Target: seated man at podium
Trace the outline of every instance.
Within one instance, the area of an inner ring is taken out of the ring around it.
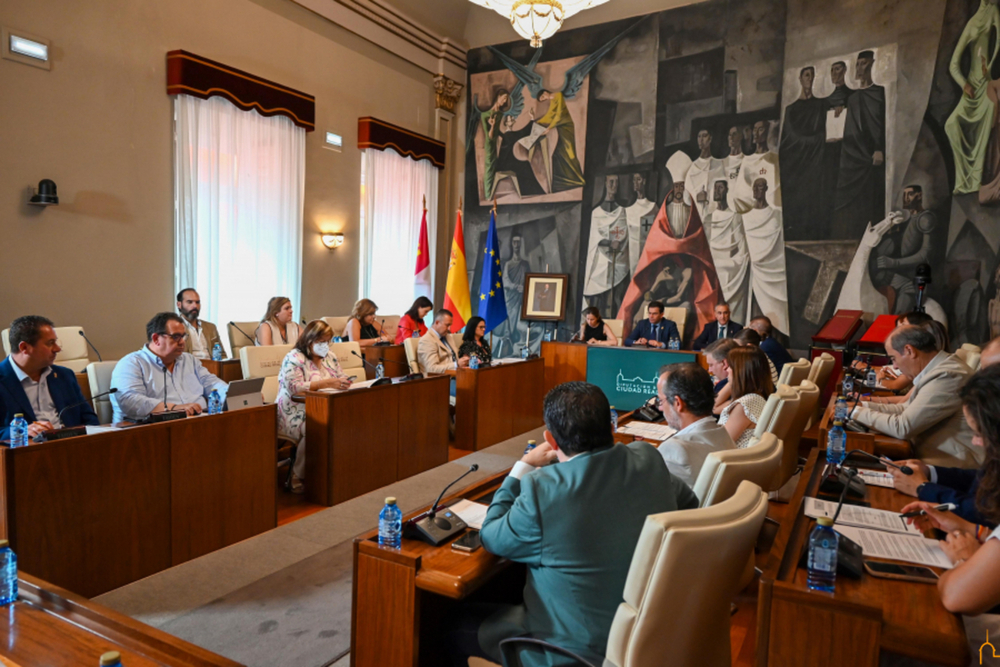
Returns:
[[[9,331],[10,355],[0,363],[0,415],[4,421],[0,425],[0,440],[8,440],[10,436],[9,426],[16,414],[20,413],[28,423],[28,434],[30,439],[43,431],[67,427],[99,424],[97,415],[84,398],[73,371],[54,364],[60,349],[52,321],[40,316],[25,316],[14,319]]]
[[[614,614],[618,608],[636,544],[648,514],[698,507],[698,500],[689,487],[672,476],[657,450],[644,441],[615,447],[608,400],[598,387],[582,382],[568,382],[553,388],[544,400],[545,442],[523,456],[496,492],[485,517],[481,533],[482,544],[489,552],[528,565],[523,605],[470,604],[457,611],[455,621],[449,625],[454,664],[465,665],[466,656],[484,657],[499,663],[499,640],[527,634],[552,642],[594,660],[605,651]],[[547,664],[532,660],[525,665]]]
[[[221,399],[225,401],[228,385],[205,369],[201,362],[185,350],[186,328],[181,316],[168,312],[160,312],[146,324],[147,343],[138,351],[128,354],[118,362],[112,374],[111,387],[119,390],[110,396],[113,408],[113,423],[142,420],[153,413],[183,410],[190,416],[199,414],[207,409],[207,398],[213,390],[218,390]]]
[[[914,378],[913,388],[902,403],[863,403],[853,408],[849,417],[858,423],[888,436],[911,441],[918,457],[927,464],[969,468],[978,468],[983,456],[982,449],[972,446],[972,432],[964,420],[959,392],[972,374],[971,369],[956,356],[939,349],[935,335],[921,326],[905,325],[894,330],[886,340],[886,351],[892,363],[905,374]]]
[[[730,307],[725,301],[717,304],[714,311],[715,321],[706,324],[700,335],[693,341],[692,349],[698,351],[718,340],[733,336],[743,329],[742,325],[730,319]]]
[[[664,318],[664,305],[658,301],[651,301],[647,307],[648,318],[638,322],[624,341],[624,345],[630,347],[634,345],[666,349],[671,340],[675,338],[680,342],[681,336],[676,325],[673,321]]]
[[[201,304],[200,294],[192,288],[184,288],[177,295],[177,310],[184,319],[188,334],[189,351],[196,357],[202,359],[212,359],[214,347],[218,345],[223,359],[228,358],[217,329],[213,323],[199,319]]]

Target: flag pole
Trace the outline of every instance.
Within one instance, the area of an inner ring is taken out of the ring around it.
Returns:
[[[426,203],[426,195],[424,195],[423,198],[423,210],[425,211],[427,210]]]

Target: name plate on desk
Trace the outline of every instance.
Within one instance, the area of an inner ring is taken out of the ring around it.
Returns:
[[[87,434],[87,430],[85,426],[79,426],[75,427],[70,427],[59,429],[44,431],[38,434],[33,438],[33,442],[38,443],[42,443],[50,441],[82,436]]]

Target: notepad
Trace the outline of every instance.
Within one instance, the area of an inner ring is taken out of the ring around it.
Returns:
[[[488,509],[488,505],[486,505],[463,499],[448,508],[457,515],[471,528],[480,531]]]
[[[948,569],[952,569],[952,565],[937,540],[922,537],[879,530],[874,530],[837,524],[836,531],[861,546],[864,556],[905,562]]]
[[[869,485],[890,488],[894,488],[894,479],[892,475],[887,472],[863,470],[859,470],[859,475],[864,482]]]
[[[844,504],[836,521],[837,526],[851,526],[885,531],[922,537],[922,533],[915,526],[910,524],[896,512],[875,509],[861,506]],[[805,515],[812,518],[825,517],[833,518],[837,508],[837,503],[822,500],[810,497],[805,499]]]
[[[333,388],[324,388],[319,390],[320,392],[327,393],[340,393],[357,389],[370,387],[377,380],[375,379],[357,382],[353,382],[348,389],[344,390]]]
[[[651,423],[639,421],[632,421],[627,424],[618,428],[618,433],[650,440],[663,441],[676,434],[676,430],[668,425]]]

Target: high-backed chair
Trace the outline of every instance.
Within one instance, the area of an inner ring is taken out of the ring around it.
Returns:
[[[813,359],[808,380],[814,383],[820,388],[821,394],[825,394],[830,378],[834,371],[835,363],[834,357],[828,353],[824,352]]]
[[[688,311],[686,308],[674,307],[666,307],[664,310],[664,318],[673,321],[677,326],[681,339],[681,343],[682,349],[687,349],[685,346],[686,324],[688,317]]]
[[[77,373],[84,372],[90,363],[88,346],[81,333],[83,328],[75,326],[55,327],[54,331],[61,349],[55,360],[56,365],[67,367]],[[1,337],[5,355],[9,355],[11,351],[8,328],[2,331]]]
[[[980,347],[969,343],[964,343],[955,353],[959,358],[975,371],[979,369],[982,349]]]
[[[784,384],[793,387],[797,387],[804,380],[808,380],[812,365],[807,359],[801,358],[798,361],[786,363],[783,367],[779,377],[778,384]]]
[[[618,346],[623,346],[623,327],[624,323],[623,320],[617,319],[605,319],[604,322],[614,334],[618,341]]]
[[[456,354],[457,354],[463,342],[463,333],[448,333],[448,339],[449,343],[452,347]]]
[[[360,344],[356,342],[343,342],[330,344],[330,351],[335,354],[341,367],[349,377],[356,381],[362,381],[366,379],[365,365],[362,359],[355,355],[361,355]]]
[[[275,403],[278,392],[278,377],[283,360],[293,346],[289,345],[273,346],[241,346],[239,354],[244,379],[259,378],[266,378],[261,392],[265,403]]]
[[[398,328],[398,324],[401,318],[401,315],[388,315],[384,316],[376,316],[376,328],[380,330],[383,325],[383,319],[384,321],[384,330],[390,342],[394,342],[396,338]]]
[[[707,508],[661,513],[647,517],[634,552],[623,595],[623,601],[616,612],[610,631],[603,667],[671,667],[693,665],[701,667],[729,667],[731,660],[730,630],[731,600],[740,590],[744,571],[767,512],[767,498],[760,488],[749,482],[742,482],[728,500]],[[564,650],[542,641],[516,638],[500,643],[505,667],[521,665],[517,653],[528,644],[547,652],[566,655]],[[573,664],[590,665],[587,659]]]
[[[793,424],[799,412],[800,402],[798,393],[786,385],[780,385],[769,397],[759,418],[752,438],[751,443],[758,441],[766,433],[771,433],[784,443],[788,441]],[[798,434],[795,438],[797,443],[802,434]]]
[[[408,364],[409,364],[410,373],[421,373],[423,372],[419,365],[419,362],[417,352],[419,342],[419,338],[406,338],[404,341],[404,348]]]
[[[751,481],[766,491],[775,490],[774,481],[781,464],[783,449],[782,442],[771,433],[765,433],[756,443],[746,448],[712,452],[706,459],[693,488],[700,501],[700,507],[708,507],[728,499],[736,490],[740,483],[745,480]]]
[[[97,396],[111,389],[111,379],[113,371],[117,364],[116,360],[106,362],[92,362],[86,368],[91,396]],[[95,411],[101,424],[111,424],[113,417],[113,407],[109,395],[93,400]]]
[[[332,328],[335,336],[346,336],[345,330],[347,321],[350,319],[350,316],[336,316],[332,317],[326,317],[320,318]]]
[[[260,322],[233,322],[226,325],[233,358],[240,358],[240,350],[245,347],[252,347],[256,345],[256,341],[250,336],[255,336],[256,329],[260,326]],[[244,372],[244,378],[249,378]]]

